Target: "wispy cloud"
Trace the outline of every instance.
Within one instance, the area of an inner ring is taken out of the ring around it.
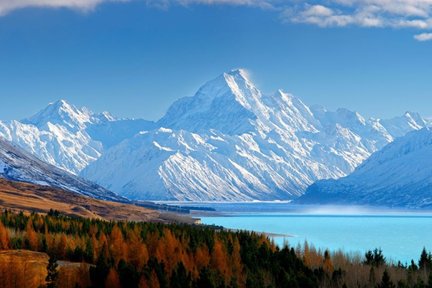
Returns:
[[[330,0],[326,0],[325,5],[302,3],[298,4],[293,7],[287,7],[283,13],[283,19],[290,22],[311,24],[323,27],[342,27],[347,26],[378,27],[411,28],[424,30],[427,29],[432,29],[432,0]]]
[[[246,6],[272,10],[281,15],[282,21],[291,23],[315,25],[321,27],[338,27],[355,26],[373,28],[407,28],[424,32],[414,36],[415,40],[422,41],[432,40],[428,31],[432,31],[432,0],[325,0],[321,1],[313,0],[306,1],[300,0],[0,0],[0,15],[4,15],[14,10],[29,7],[66,8],[87,11],[94,9],[97,5],[107,2],[125,2],[134,1],[141,2],[145,5],[167,9],[171,6],[210,5],[223,5]]]
[[[418,41],[424,42],[425,41],[431,41],[432,39],[432,33],[420,33],[422,34],[418,34],[414,36],[414,40],[415,39]]]
[[[272,5],[273,0],[143,0],[146,4],[151,6],[163,8],[169,8],[170,6],[177,5],[185,6],[194,5],[221,5],[242,6],[248,6],[262,8],[266,9],[269,8],[274,8],[273,3]]]
[[[296,23],[304,23],[316,25],[322,27],[342,27],[352,25],[367,27],[379,27],[383,26],[383,19],[367,11],[357,11],[353,13],[346,13],[348,12],[335,7],[328,7],[321,5],[313,5],[305,4],[303,8],[287,8],[282,14],[284,21]]]
[[[108,2],[128,2],[133,1],[142,2],[146,5],[163,8],[167,8],[173,5],[180,5],[185,6],[197,4],[208,5],[225,5],[248,6],[263,8],[271,8],[273,7],[270,1],[262,0],[0,0],[0,16],[5,15],[15,10],[31,7],[50,8],[66,8],[83,11],[90,11],[100,4]]]
[[[0,15],[5,15],[15,10],[31,7],[50,8],[65,8],[83,11],[90,11],[100,4],[104,2],[125,2],[128,0],[0,0]]]

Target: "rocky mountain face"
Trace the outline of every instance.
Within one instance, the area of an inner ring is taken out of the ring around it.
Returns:
[[[124,198],[96,184],[78,177],[59,168],[42,161],[37,158],[23,149],[0,138],[0,177],[10,180],[31,183],[46,186],[53,187],[99,199],[117,201],[125,201]]]

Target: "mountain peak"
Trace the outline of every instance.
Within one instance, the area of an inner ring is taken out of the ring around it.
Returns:
[[[72,106],[71,104],[66,101],[68,100],[63,99],[59,99],[59,100],[52,102],[48,104],[50,106],[51,105],[55,107],[68,107]]]
[[[80,108],[80,109],[69,103],[65,99],[61,99],[54,102],[49,103],[48,106],[43,109],[34,115],[24,120],[23,119],[23,123],[32,124],[38,127],[42,127],[47,125],[48,123],[55,124],[59,124],[74,129],[82,128],[84,124],[90,121],[92,113],[86,108]]]
[[[107,111],[103,111],[105,112],[100,113],[96,115],[95,115],[97,119],[103,122],[110,122],[118,120],[118,119],[109,112]]]
[[[412,120],[418,123],[423,123],[424,121],[423,117],[419,114],[420,113],[410,111],[406,111],[404,114],[404,118],[405,117],[409,119],[413,119]]]
[[[238,78],[242,78],[244,80],[250,81],[250,77],[248,71],[246,69],[240,68],[238,69],[232,69],[231,71],[223,73],[225,74],[223,75],[229,75]]]
[[[215,129],[230,134],[243,133],[252,129],[251,121],[256,119],[261,113],[258,112],[266,109],[261,99],[261,93],[249,79],[247,71],[243,69],[236,69],[221,74],[212,80],[205,83],[197,92],[195,96],[182,98],[175,102],[168,110],[164,117],[158,121],[158,125],[165,127],[179,129],[183,129],[194,132],[204,130]]]
[[[232,70],[221,74],[217,77],[205,83],[198,91],[195,96],[201,99],[207,99],[207,101],[214,99],[227,94],[236,95],[241,94],[245,90],[257,90],[252,82],[249,78],[248,72],[244,69],[234,69]]]
[[[232,86],[242,87],[246,87],[250,89],[256,89],[255,86],[250,78],[250,76],[246,69],[235,69],[228,72],[225,72],[223,75],[225,81],[232,90],[236,88]]]

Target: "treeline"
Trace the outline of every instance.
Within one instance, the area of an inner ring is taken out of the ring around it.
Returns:
[[[82,287],[253,287],[319,287],[318,279],[312,270],[306,266],[293,249],[278,249],[265,235],[248,232],[234,232],[202,226],[132,222],[109,222],[95,219],[73,218],[51,211],[48,215],[16,213],[4,210],[0,215],[0,249],[23,249],[48,253],[51,259],[49,267],[54,267],[52,259],[88,263],[78,266],[83,278],[75,283]],[[49,274],[49,287],[64,287],[66,276]],[[14,272],[13,268],[9,269],[0,269],[0,279],[17,279],[7,275]],[[3,287],[20,287],[17,283],[7,283],[3,281]],[[84,278],[86,266],[88,269],[88,279]]]
[[[16,213],[8,211],[0,211],[0,250],[17,251],[21,249],[47,253],[50,258],[43,267],[37,266],[28,259],[24,262],[8,260],[4,263],[0,256],[0,287],[14,287],[149,287],[153,288],[184,287],[267,287],[317,287],[432,288],[432,254],[423,249],[419,260],[406,264],[388,262],[379,248],[361,255],[322,251],[307,243],[294,248],[278,248],[265,235],[243,231],[234,232],[213,227],[184,225],[134,222],[109,222],[101,220],[69,217],[52,210],[48,215]],[[56,265],[64,267],[65,261],[72,261],[77,265],[68,265],[70,269],[58,269]],[[6,253],[10,259],[14,253]],[[29,278],[30,273],[36,274]]]
[[[432,288],[432,254],[425,249],[422,250],[418,261],[413,260],[408,264],[397,262],[387,261],[381,249],[376,249],[368,251],[363,255],[355,253],[348,254],[341,251],[332,252],[320,250],[306,242],[302,245],[298,245],[295,250],[297,255],[307,267],[314,271],[314,274],[318,279],[320,287],[343,287],[388,288]]]

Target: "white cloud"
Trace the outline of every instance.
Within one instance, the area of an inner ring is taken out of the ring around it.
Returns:
[[[329,17],[335,14],[333,10],[321,5],[314,5],[312,6],[311,6],[307,9],[304,12],[305,16],[308,16]]]
[[[263,8],[273,8],[273,5],[271,4],[272,0],[143,0],[147,5],[165,8],[167,8],[172,5],[180,5],[185,6],[197,4],[206,5],[222,5],[245,6],[249,6]]]
[[[344,26],[353,25],[365,27],[386,27],[403,28],[432,29],[432,0],[336,0],[327,0],[325,6],[319,5],[300,4],[294,8],[288,7],[285,13],[286,21],[312,24],[324,27],[333,26]]]
[[[65,8],[84,11],[90,11],[100,4],[107,2],[119,2],[140,1],[147,5],[162,8],[167,8],[172,5],[180,5],[184,6],[196,4],[209,5],[225,5],[248,6],[263,8],[271,8],[273,7],[270,1],[264,0],[0,0],[0,16],[5,15],[15,10],[29,7],[52,8]]]
[[[177,0],[175,1],[170,1],[173,2],[178,2],[178,3],[186,5],[191,4],[206,4],[210,5],[214,4],[218,4],[239,5],[260,6],[264,4],[268,6],[268,1],[256,0]]]
[[[414,36],[414,40],[415,39],[418,41],[424,42],[425,41],[431,41],[432,39],[432,33],[420,33],[422,34],[418,34]]]
[[[186,6],[193,5],[227,5],[255,7],[265,9],[271,9],[280,14],[283,22],[302,23],[324,27],[336,27],[355,26],[372,28],[373,27],[382,27],[403,28],[419,30],[423,30],[424,33],[416,35],[415,40],[424,41],[425,35],[429,35],[428,30],[432,30],[432,0],[313,0],[196,0],[0,0],[0,16],[15,10],[28,7],[65,8],[86,11],[94,9],[97,5],[107,2],[120,2],[137,1],[147,5],[162,8],[168,8],[174,5]]]
[[[358,11],[355,13],[348,13],[342,10],[337,7],[331,8],[321,5],[308,5],[306,4],[304,8],[298,9],[287,8],[283,14],[285,21],[296,23],[304,23],[316,25],[322,27],[342,27],[350,25],[355,25],[367,27],[379,27],[383,25],[381,18],[367,11]]]
[[[94,9],[98,5],[104,2],[122,2],[125,0],[0,0],[0,15],[4,15],[12,11],[19,9],[30,7],[60,8],[66,8],[84,11],[88,11]]]

